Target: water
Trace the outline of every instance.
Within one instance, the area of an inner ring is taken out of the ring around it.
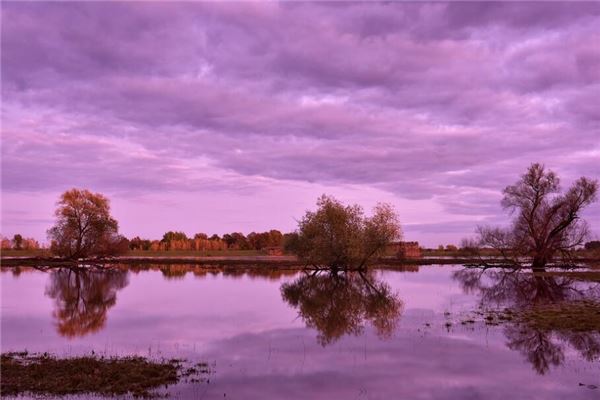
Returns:
[[[109,272],[40,271],[24,268],[17,270],[5,267],[2,272],[1,338],[2,351],[50,352],[62,356],[91,353],[111,355],[137,354],[154,358],[175,357],[208,362],[212,371],[206,383],[182,383],[166,389],[170,398],[232,399],[382,399],[399,398],[422,399],[598,399],[600,391],[588,385],[600,386],[600,336],[596,334],[565,335],[510,325],[487,326],[481,318],[474,323],[460,324],[481,308],[523,307],[525,303],[597,295],[598,291],[583,284],[560,278],[533,279],[531,273],[511,278],[465,271],[459,266],[410,267],[408,271],[379,271],[364,277],[356,275],[333,278],[325,273],[312,276],[302,272],[206,271],[190,266],[127,268],[122,267]]]

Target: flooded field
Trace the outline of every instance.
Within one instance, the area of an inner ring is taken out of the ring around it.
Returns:
[[[2,268],[1,351],[48,352],[62,358],[92,354],[111,356],[139,355],[153,359],[182,358],[208,366],[205,376],[197,382],[185,381],[159,390],[172,398],[235,399],[382,399],[399,398],[422,399],[597,399],[600,394],[600,333],[594,325],[581,327],[577,320],[558,326],[538,321],[530,311],[533,306],[586,305],[600,299],[599,283],[573,275],[471,270],[460,266],[412,266],[399,270],[377,270],[368,274],[333,275],[298,271],[207,269],[183,265],[147,265],[140,268],[117,266],[108,271],[60,269],[41,271],[30,268]]]

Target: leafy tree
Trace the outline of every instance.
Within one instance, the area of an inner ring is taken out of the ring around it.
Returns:
[[[3,250],[12,248],[11,240],[6,237],[0,236],[1,244],[0,243],[0,248]]]
[[[163,242],[168,243],[172,241],[181,240],[188,240],[188,239],[187,235],[183,232],[179,232],[169,231],[164,234],[162,240]]]
[[[123,245],[123,238],[118,233],[118,223],[110,214],[109,200],[103,195],[99,193],[93,193],[87,190],[72,189],[63,193],[59,199],[55,213],[57,223],[47,232],[52,244],[50,249],[56,254],[64,257],[75,258],[93,256],[115,255],[127,250]]]
[[[136,236],[129,241],[129,249],[134,250],[149,250],[151,245],[151,241],[146,239],[142,239],[138,236]]]
[[[17,250],[21,250],[23,247],[22,248],[23,243],[23,239],[22,235],[18,234],[15,234],[13,237],[12,241],[13,245],[13,249]]]
[[[518,262],[519,257],[532,256],[532,269],[542,269],[550,262],[558,258],[570,262],[573,258],[573,251],[584,243],[589,231],[586,222],[581,219],[580,214],[584,208],[595,201],[598,189],[598,182],[584,177],[579,178],[564,194],[560,194],[559,178],[554,172],[546,170],[543,165],[536,163],[531,165],[518,182],[505,188],[502,206],[516,216],[509,229],[478,227],[481,245],[497,249],[508,259]]]
[[[590,241],[585,243],[584,248],[587,250],[600,250],[600,241],[598,240],[594,240],[596,241]]]
[[[283,247],[285,252],[288,252],[295,253],[299,245],[299,235],[296,231],[291,233],[287,233],[283,235]]]
[[[298,237],[294,241],[293,250],[304,263],[317,267],[325,266],[335,271],[341,269],[365,269],[374,257],[382,253],[387,245],[401,237],[401,230],[397,215],[391,206],[386,204],[380,204],[375,207],[373,216],[369,218],[364,216],[362,208],[358,205],[346,206],[334,198],[323,195],[317,202],[317,211],[308,211],[300,221],[297,233]]]

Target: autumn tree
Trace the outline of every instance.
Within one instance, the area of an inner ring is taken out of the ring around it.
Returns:
[[[12,248],[11,240],[6,237],[2,236],[0,236],[0,246],[2,250],[7,250]]]
[[[505,188],[502,206],[515,216],[511,227],[507,229],[484,227],[479,227],[480,245],[494,248],[499,251],[507,258],[517,262],[521,256],[532,257],[532,269],[542,269],[549,263],[559,258],[566,261],[571,261],[575,249],[583,244],[589,233],[588,225],[581,217],[581,211],[596,200],[599,182],[583,177],[579,178],[565,193],[561,194],[558,176],[553,172],[545,169],[543,165],[536,163],[530,166],[518,182]]]
[[[142,239],[138,236],[136,236],[129,241],[129,248],[132,250],[149,250],[151,245],[151,241],[146,239]]]
[[[48,232],[48,236],[52,244],[51,249],[56,255],[72,258],[78,258],[92,256],[116,255],[126,250],[126,246],[123,246],[123,238],[118,233],[118,223],[110,214],[109,200],[103,195],[99,193],[93,193],[87,190],[72,189],[65,192],[60,196],[55,213],[56,223]]]
[[[19,234],[15,234],[13,237],[12,241],[13,245],[13,249],[18,250],[22,250],[23,240],[23,239],[22,235]]]
[[[330,268],[334,271],[338,270],[365,269],[375,256],[382,254],[388,244],[401,238],[401,230],[397,215],[391,206],[387,204],[379,204],[375,207],[373,215],[369,217],[365,216],[361,207],[357,205],[346,206],[334,198],[323,195],[317,200],[317,211],[308,211],[300,221],[295,239],[291,250],[296,253],[299,259],[307,265]]]

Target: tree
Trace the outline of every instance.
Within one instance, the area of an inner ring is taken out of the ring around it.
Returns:
[[[55,224],[48,232],[48,236],[52,244],[50,249],[56,254],[64,257],[75,258],[94,256],[115,255],[127,249],[123,245],[123,238],[118,233],[118,223],[110,214],[109,200],[103,195],[98,193],[93,193],[87,190],[71,189],[62,194],[57,204],[55,215],[57,219]]]
[[[11,249],[12,247],[11,240],[6,237],[0,236],[0,248],[3,250]]]
[[[365,269],[375,256],[382,254],[388,244],[401,238],[401,230],[397,215],[391,206],[387,204],[379,204],[375,207],[373,216],[369,218],[364,216],[362,209],[359,205],[346,206],[334,198],[323,195],[317,201],[317,211],[308,211],[299,222],[297,237],[293,242],[292,251],[296,253],[300,260],[309,265],[317,267],[327,267],[333,270]]]
[[[308,327],[316,329],[318,333],[317,340],[323,346],[333,343],[345,335],[358,335],[362,333],[367,321],[373,326],[379,337],[389,338],[395,329],[398,323],[403,310],[403,303],[397,294],[393,292],[387,283],[377,280],[372,272],[349,272],[344,274],[327,273],[323,275],[319,274],[303,275],[294,281],[285,283],[281,287],[282,296],[285,301],[295,308]]]
[[[590,241],[585,243],[584,248],[587,250],[600,250],[600,240],[596,240],[594,241]]]
[[[497,249],[508,259],[517,260],[524,256],[532,256],[532,269],[542,269],[550,262],[558,258],[568,261],[572,260],[573,251],[584,243],[589,231],[587,224],[580,217],[581,211],[587,206],[595,201],[598,189],[598,182],[584,177],[579,178],[564,194],[560,194],[559,178],[554,172],[546,170],[543,165],[536,163],[531,165],[518,182],[505,188],[502,206],[516,216],[509,229],[478,227],[481,245]]]
[[[46,294],[55,301],[55,308],[53,315],[57,320],[57,330],[60,335],[71,338],[85,335],[101,330],[106,323],[108,310],[116,304],[117,292],[128,285],[128,272],[119,270],[95,271],[80,269],[61,268],[51,273],[49,284],[46,289]]]
[[[479,308],[484,309],[499,309],[510,310],[510,315],[526,315],[532,313],[545,316],[544,323],[540,324],[535,318],[514,318],[505,326],[504,333],[507,340],[506,344],[509,349],[519,351],[539,374],[546,374],[552,366],[558,366],[565,361],[564,351],[567,344],[584,358],[591,361],[597,359],[600,354],[600,332],[594,329],[583,328],[580,318],[587,321],[585,325],[591,324],[590,315],[577,312],[556,320],[547,316],[547,306],[554,310],[557,304],[579,308],[583,304],[593,304],[600,295],[600,287],[596,285],[582,285],[574,276],[549,276],[543,273],[533,273],[520,270],[509,270],[497,269],[482,271],[468,268],[453,272],[452,276],[460,285],[465,293],[476,295],[479,299]]]
[[[12,241],[13,245],[13,249],[17,250],[21,250],[22,249],[23,239],[22,235],[19,234],[15,234],[13,237]]]
[[[183,232],[177,232],[169,231],[164,234],[162,240],[163,242],[168,243],[172,241],[181,240],[188,240],[187,235]]]

